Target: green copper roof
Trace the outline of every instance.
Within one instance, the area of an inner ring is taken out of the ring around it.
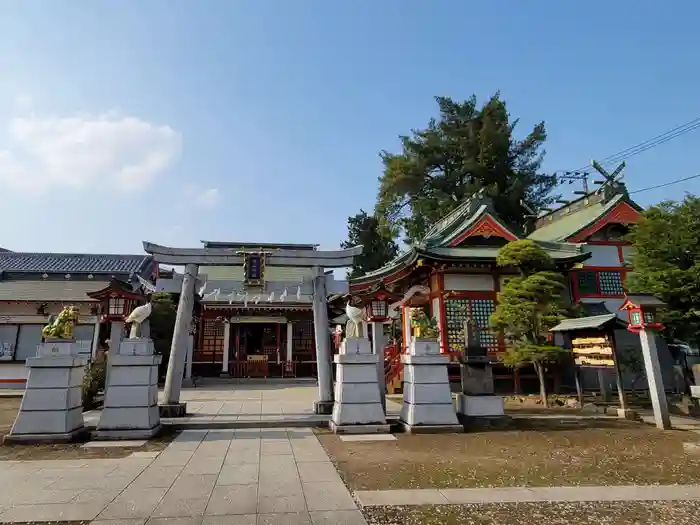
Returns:
[[[479,221],[484,215],[489,214],[496,221],[507,231],[518,237],[499,218],[494,209],[490,199],[484,196],[484,192],[478,192],[469,198],[468,198],[443,218],[434,224],[422,240],[421,245],[430,247],[447,246],[457,237],[463,232]]]
[[[559,217],[553,217],[552,221],[540,227],[530,234],[528,238],[532,240],[539,240],[563,242],[588,227],[611,210],[619,203],[625,201],[638,208],[636,204],[630,202],[623,193],[618,193],[608,200],[601,200],[573,211],[570,214]],[[587,197],[577,200],[576,202],[582,202]],[[574,201],[570,205],[575,205]]]
[[[465,261],[474,260],[482,260],[495,261],[501,247],[492,246],[477,247],[471,246],[469,247],[431,247],[418,250],[424,256],[429,257],[449,259],[460,259]],[[583,251],[581,244],[545,242],[539,241],[533,241],[538,245],[544,249],[556,262],[576,262],[584,260],[590,256]]]

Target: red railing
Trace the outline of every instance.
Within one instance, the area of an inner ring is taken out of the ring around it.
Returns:
[[[403,368],[403,364],[401,358],[402,353],[400,348],[393,344],[385,347],[384,350],[384,364],[386,385],[390,385],[393,380],[400,375]]]
[[[273,377],[292,378],[297,377],[297,362],[293,361],[282,361],[280,362],[264,360],[245,360],[241,361],[234,361],[230,363],[230,376],[238,378],[260,378]]]

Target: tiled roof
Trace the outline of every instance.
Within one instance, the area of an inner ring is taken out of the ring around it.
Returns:
[[[18,280],[16,281],[0,281],[0,301],[43,301],[72,302],[93,301],[86,294],[106,287],[110,282],[100,281],[45,280],[36,281],[30,280]]]
[[[143,273],[152,267],[154,263],[151,257],[146,255],[119,255],[85,254],[39,253],[13,252],[1,252],[0,257],[0,271],[11,272],[42,273],[81,273],[104,274],[122,274]]]
[[[528,236],[529,239],[550,241],[565,242],[567,239],[597,220],[621,201],[625,198],[620,193],[607,202],[600,201],[585,207],[563,217],[554,219],[551,223],[545,225],[537,229]]]
[[[578,318],[566,319],[550,330],[553,332],[565,332],[586,329],[598,329],[609,323],[612,324],[616,324],[621,323],[619,319],[614,313],[609,314]]]

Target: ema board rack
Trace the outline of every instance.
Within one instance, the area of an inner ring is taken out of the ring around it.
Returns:
[[[615,366],[615,361],[613,345],[608,336],[597,336],[595,337],[581,337],[572,339],[572,350],[574,357],[575,364],[584,367],[600,367],[609,368]]]

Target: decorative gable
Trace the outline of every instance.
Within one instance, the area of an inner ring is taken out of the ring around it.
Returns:
[[[510,231],[489,213],[485,213],[471,225],[467,227],[464,231],[458,234],[453,240],[449,242],[449,247],[457,247],[470,237],[481,237],[488,239],[495,237],[501,238],[507,241],[513,241],[519,238]]]
[[[626,226],[640,222],[642,218],[640,211],[627,202],[621,201],[607,213],[584,229],[575,234],[566,240],[570,242],[583,242],[592,235],[609,225],[614,224],[618,224]]]

